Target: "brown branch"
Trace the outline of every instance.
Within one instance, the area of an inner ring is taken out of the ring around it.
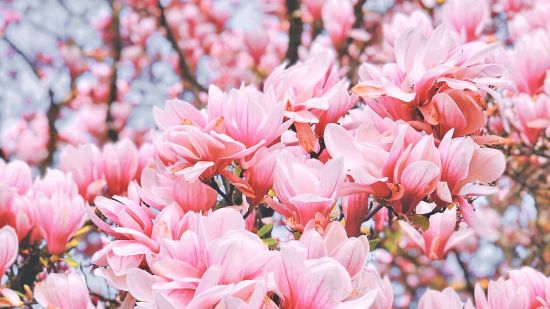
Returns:
[[[303,25],[300,12],[300,0],[286,0],[286,6],[288,19],[290,23],[288,33],[288,45],[287,50],[285,54],[285,58],[287,61],[287,66],[291,66],[297,62],[299,58],[298,51],[301,44],[301,40],[303,29]]]
[[[190,84],[192,87],[201,92],[205,92],[208,90],[199,83],[191,71],[185,59],[185,55],[181,49],[173,32],[167,21],[165,9],[162,5],[160,0],[156,3],[158,3],[158,7],[160,11],[160,26],[164,28],[166,32],[166,38],[170,43],[172,47],[176,52],[178,56],[178,68],[179,68],[182,80],[183,80]]]
[[[463,260],[462,260],[459,252],[458,251],[454,251],[457,261],[463,273],[465,280],[466,285],[466,289],[471,296],[474,296],[474,292],[475,290],[471,276],[467,266]]]
[[[107,127],[107,135],[110,141],[118,141],[118,133],[114,126],[112,111],[112,106],[117,99],[117,92],[118,64],[121,58],[122,44],[120,30],[120,2],[114,0],[110,1],[112,12],[112,24],[111,22],[113,37],[112,43],[114,52],[111,70],[111,77],[107,111],[106,119]]]

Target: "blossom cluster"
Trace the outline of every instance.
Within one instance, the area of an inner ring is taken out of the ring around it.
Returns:
[[[0,307],[89,308],[424,308],[550,308],[550,240],[549,182],[550,159],[550,1],[502,0],[394,1],[384,8],[381,1],[346,0],[260,1],[258,29],[241,29],[239,15],[250,9],[244,1],[231,1],[225,6],[215,1],[113,0],[96,12],[91,25],[102,48],[70,38],[58,39],[54,54],[38,51],[30,58],[14,39],[12,30],[26,21],[23,8],[11,1],[0,7],[0,31],[9,53],[26,63],[50,104],[45,112],[32,107],[0,129]],[[146,82],[162,93],[151,107]],[[60,0],[60,7],[71,15],[79,13]],[[13,82],[23,78],[7,67]],[[57,84],[56,74],[67,75]],[[66,81],[66,93],[59,92]]]

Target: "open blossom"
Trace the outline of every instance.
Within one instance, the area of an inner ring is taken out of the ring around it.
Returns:
[[[328,126],[325,135],[325,141],[328,151],[333,158],[344,158],[344,168],[354,181],[351,192],[356,193],[365,192],[392,201],[398,212],[408,213],[427,195],[435,190],[439,178],[441,165],[438,151],[435,146],[433,136],[419,136],[408,126],[404,124],[386,131],[390,134],[383,134],[386,140],[377,138],[376,126],[373,131],[365,124],[356,131],[355,136],[341,126],[333,125]],[[386,150],[385,141],[393,142],[390,149]],[[389,131],[397,129],[396,133]]]
[[[317,134],[322,134],[322,130],[327,123],[335,122],[351,108],[354,101],[348,93],[346,80],[339,80],[332,56],[326,52],[322,52],[306,61],[287,68],[280,66],[269,75],[264,84],[264,89],[268,91],[274,91],[278,99],[283,101],[286,110],[285,117],[293,119],[299,141],[306,151],[310,152],[316,149],[317,136],[309,124],[313,124],[318,128]]]
[[[10,226],[6,226],[0,229],[0,242],[2,243],[2,247],[0,250],[0,280],[6,271],[15,261],[18,255],[18,251],[19,245],[17,235],[14,229]]]
[[[474,236],[473,230],[469,229],[455,230],[456,224],[456,207],[454,207],[449,210],[431,215],[429,219],[429,228],[421,233],[405,221],[398,221],[401,227],[414,243],[417,246],[431,259],[443,259],[448,252],[469,238]]]
[[[289,223],[299,228],[304,226],[311,220],[319,221],[322,224],[328,223],[330,212],[336,202],[341,185],[343,181],[343,163],[342,159],[333,159],[324,164],[317,160],[313,159],[302,159],[294,158],[290,153],[282,153],[277,159],[275,172],[273,189],[277,195],[279,202],[269,199],[268,202],[270,206],[278,212],[291,220]]]
[[[492,280],[488,283],[487,296],[480,285],[476,283],[475,292],[475,297],[476,307],[481,309],[504,308],[539,308],[548,306],[549,297],[548,292],[550,281],[541,273],[529,267],[524,267],[518,270],[509,271],[509,279],[499,278],[496,281]]]
[[[486,122],[465,123],[464,119],[484,119],[485,101],[481,98],[487,93],[495,94],[491,87],[502,85],[503,68],[496,64],[484,61],[495,50],[496,45],[487,45],[479,42],[457,45],[445,26],[439,26],[429,37],[425,36],[420,28],[411,28],[400,35],[395,44],[395,55],[396,63],[388,63],[381,68],[368,64],[363,64],[359,73],[362,81],[353,88],[354,92],[363,97],[368,98],[388,97],[393,99],[371,100],[369,105],[383,104],[388,113],[380,116],[411,121],[407,118],[412,116],[405,111],[417,109],[423,117],[417,120],[429,126],[437,126],[443,123],[443,126],[455,125],[463,127],[474,126],[470,131],[481,128]],[[439,92],[454,90],[461,90],[462,97],[445,97],[448,102],[438,102],[434,96]],[[397,114],[389,111],[398,110],[404,105],[406,110]]]
[[[242,159],[256,150],[260,145],[250,148],[226,135],[214,132],[206,133],[196,126],[188,125],[173,126],[164,131],[162,135],[157,142],[157,148],[158,154],[163,163],[169,168],[171,172],[177,175],[183,175],[187,181],[192,181],[198,179],[207,180],[223,170],[234,160]]]
[[[48,308],[70,309],[75,308],[94,308],[91,302],[90,298],[84,277],[80,274],[72,271],[67,273],[54,273],[48,274],[45,280],[38,283],[37,284],[34,289],[34,297],[41,306]]]
[[[125,192],[129,183],[136,175],[138,167],[138,153],[135,145],[129,140],[125,139],[113,144],[108,144],[104,146],[102,153],[102,168],[109,194],[119,194]]]
[[[285,113],[284,105],[277,98],[273,89],[267,89],[265,93],[258,90],[252,86],[243,87],[224,93],[215,86],[211,86],[209,90],[208,114],[210,121],[220,116],[223,121],[223,133],[242,143],[247,147],[262,145],[268,146],[279,137],[291,124],[290,120],[283,123],[284,111]]]
[[[307,259],[305,253],[298,248],[289,246],[281,249],[281,253],[279,258],[276,262],[275,279],[277,286],[277,293],[282,299],[282,308],[369,308],[374,301],[377,294],[377,290],[372,290],[363,294],[353,289],[350,277],[343,267],[335,260],[329,257],[324,257],[316,259]]]

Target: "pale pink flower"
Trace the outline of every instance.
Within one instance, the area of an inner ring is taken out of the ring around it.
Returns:
[[[377,290],[376,298],[370,309],[389,309],[393,308],[394,294],[390,280],[386,275],[382,278],[376,269],[367,268],[359,273],[357,277],[351,285],[355,288],[359,288],[361,287],[366,288],[369,290]]]
[[[328,125],[325,134],[325,144],[330,155],[335,158],[343,158],[345,171],[355,181],[352,185],[347,187],[346,193],[371,193],[378,197],[389,199],[397,212],[408,213],[427,195],[435,190],[440,174],[440,158],[432,136],[418,136],[411,127],[404,125],[390,127],[383,135],[377,131],[376,123],[373,125],[364,125],[357,129],[354,136],[342,127],[337,125]],[[386,147],[391,147],[388,151]],[[379,127],[384,130],[387,128]]]
[[[521,94],[513,98],[515,116],[517,116],[521,136],[525,143],[531,145],[535,145],[539,138],[546,128],[550,127],[550,98],[545,94],[541,94],[535,99],[523,94]]]
[[[100,194],[105,184],[102,174],[101,159],[101,155],[99,150],[94,144],[86,144],[75,147],[71,145],[69,145],[62,150],[60,157],[61,167],[64,172],[71,174],[78,187],[79,194],[91,203],[96,195]]]
[[[474,236],[474,233],[472,229],[466,229],[455,231],[456,223],[457,219],[456,214],[456,206],[441,213],[437,213],[430,216],[429,221],[429,228],[425,231],[421,233],[405,221],[398,221],[401,227],[414,243],[418,247],[431,259],[443,259],[447,253],[461,243]]]
[[[261,92],[252,86],[243,86],[239,89],[234,89],[224,94],[220,89],[213,85],[209,88],[208,111],[208,116],[211,121],[219,117],[223,119],[223,132],[235,140],[242,143],[248,148],[260,145],[270,146],[291,124],[291,120],[282,123],[285,111],[284,105],[279,102],[273,89],[268,88],[265,92]]]
[[[49,274],[44,281],[37,283],[34,289],[34,297],[41,306],[48,308],[70,309],[77,308],[94,308],[91,302],[90,298],[84,277],[80,274],[72,271],[68,273],[53,273]]]
[[[44,113],[35,113],[30,120],[24,119],[19,119],[13,125],[3,132],[2,139],[2,143],[1,147],[8,156],[13,155],[22,160],[29,163],[34,164],[38,163],[46,158],[48,154],[47,145],[49,138],[49,132],[48,119]]]
[[[485,25],[490,21],[489,8],[488,4],[486,0],[452,0],[444,2],[441,12],[441,20],[451,26],[456,32],[460,34],[463,40],[468,42],[477,39],[481,34]]]
[[[452,138],[453,130],[450,130],[442,140],[438,148],[441,158],[441,177],[437,187],[436,197],[441,201],[441,205],[446,205],[453,202],[455,196],[473,196],[486,195],[494,193],[499,189],[485,184],[493,182],[503,174],[506,164],[504,156],[500,150],[489,148],[483,148],[478,145],[469,137]],[[464,199],[460,198],[462,212],[465,220],[471,225],[470,217],[470,212],[463,213],[467,211]]]
[[[303,2],[306,6],[309,12],[314,20],[317,20],[321,18],[322,10],[324,1],[322,0],[304,0]]]
[[[433,309],[440,308],[444,307],[450,309],[474,309],[473,305],[469,302],[465,307],[463,304],[458,295],[453,288],[449,287],[441,291],[439,291],[428,289],[422,296],[419,301],[418,308],[421,309]]]
[[[218,173],[225,169],[233,160],[239,160],[252,153],[257,149],[259,145],[250,148],[226,135],[217,133],[213,131],[206,133],[196,126],[188,125],[173,126],[164,131],[162,135],[157,142],[157,153],[162,162],[167,165],[171,172],[177,175],[183,175],[187,181],[192,181],[200,177],[203,180],[208,180]]]
[[[547,306],[549,283],[548,278],[541,273],[529,267],[524,267],[518,270],[514,270],[509,273],[509,279],[499,278],[496,281],[490,280],[486,296],[478,282],[475,288],[475,296],[476,308],[482,309],[503,308],[507,309],[518,308],[525,308],[529,309],[540,308]]]
[[[276,268],[274,272],[277,286],[277,293],[282,299],[282,308],[369,308],[374,301],[377,294],[375,289],[364,294],[352,287],[351,279],[347,271],[335,259],[328,257],[324,257],[317,259],[306,259],[305,252],[301,251],[297,248],[290,246],[286,246],[281,249],[281,255],[276,262]]]
[[[113,144],[106,144],[103,149],[102,154],[102,169],[107,184],[109,195],[120,194],[126,191],[129,183],[133,180],[136,175],[138,167],[138,154],[136,146],[129,139],[124,139]]]
[[[9,226],[5,226],[0,229],[0,243],[2,243],[2,246],[0,250],[0,280],[6,271],[15,261],[18,255],[19,244],[17,235],[13,227]]]
[[[290,219],[289,224],[293,225],[300,229],[302,228],[311,220],[317,219],[322,221],[321,224],[328,223],[330,212],[337,200],[339,191],[343,181],[344,176],[343,169],[343,162],[341,158],[331,160],[324,164],[317,160],[311,159],[299,159],[288,153],[281,153],[277,159],[277,165],[275,171],[273,188],[280,202],[277,202],[271,199],[267,200],[270,206],[281,214]]]
[[[330,36],[335,47],[340,47],[346,38],[347,38],[355,20],[353,4],[351,0],[329,0],[324,2],[322,10],[322,16],[323,24],[329,35]]]
[[[67,243],[70,239],[83,225],[87,218],[86,214],[85,203],[79,195],[71,196],[61,191],[57,191],[50,197],[39,191],[36,195],[34,203],[36,225],[41,235],[46,242],[49,252],[53,254],[59,254],[63,252]]]
[[[187,124],[192,124],[203,128],[207,125],[206,115],[197,109],[190,103],[180,100],[175,99],[171,100],[167,100],[163,109],[156,106],[153,109],[153,113],[157,127],[162,130],[165,130],[172,126]]]
[[[550,34],[542,28],[533,32],[525,34],[515,42],[514,49],[509,52],[509,61],[508,65],[511,77],[515,84],[518,91],[528,94],[532,96],[541,92],[544,84],[544,80],[546,76],[546,72],[550,67]]]
[[[364,235],[357,237],[348,237],[344,228],[339,222],[335,221],[329,224],[323,233],[317,232],[313,224],[308,224],[305,229],[299,241],[302,246],[306,248],[307,252],[307,259],[316,259],[327,256],[335,259],[347,270],[352,280],[354,279],[363,271],[369,257],[370,248],[368,238]]]

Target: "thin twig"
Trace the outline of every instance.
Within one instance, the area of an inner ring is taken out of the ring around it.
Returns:
[[[288,32],[288,45],[287,50],[285,54],[285,58],[287,61],[287,66],[291,66],[297,62],[299,57],[298,53],[299,47],[301,44],[301,40],[303,29],[303,25],[300,12],[300,0],[286,0],[286,6],[288,19],[290,24]]]
[[[170,43],[172,47],[176,52],[178,56],[178,65],[180,72],[182,80],[186,81],[194,88],[201,92],[205,92],[208,90],[199,83],[191,71],[185,59],[185,55],[181,49],[173,32],[167,21],[165,9],[162,5],[160,0],[158,2],[158,7],[160,11],[160,26],[164,28],[166,32],[166,38]]]
[[[465,278],[466,286],[467,291],[473,296],[474,296],[474,286],[472,282],[472,279],[468,270],[467,266],[461,258],[459,252],[455,251],[454,251],[456,258]]]
[[[365,221],[367,221],[373,217],[376,213],[382,209],[385,205],[381,204],[382,203],[377,203],[377,206],[368,213],[364,220]]]
[[[120,60],[121,56],[122,44],[120,32],[120,2],[115,0],[111,0],[112,17],[113,49],[114,53],[111,71],[112,72],[111,77],[107,112],[106,118],[107,128],[107,135],[110,141],[118,141],[118,132],[114,127],[112,111],[112,106],[117,100],[117,92],[118,64]]]
[[[225,201],[227,205],[231,205],[232,203],[231,198],[225,193],[220,189],[218,184],[213,177],[210,181],[209,185],[220,195],[222,196],[222,197]]]

